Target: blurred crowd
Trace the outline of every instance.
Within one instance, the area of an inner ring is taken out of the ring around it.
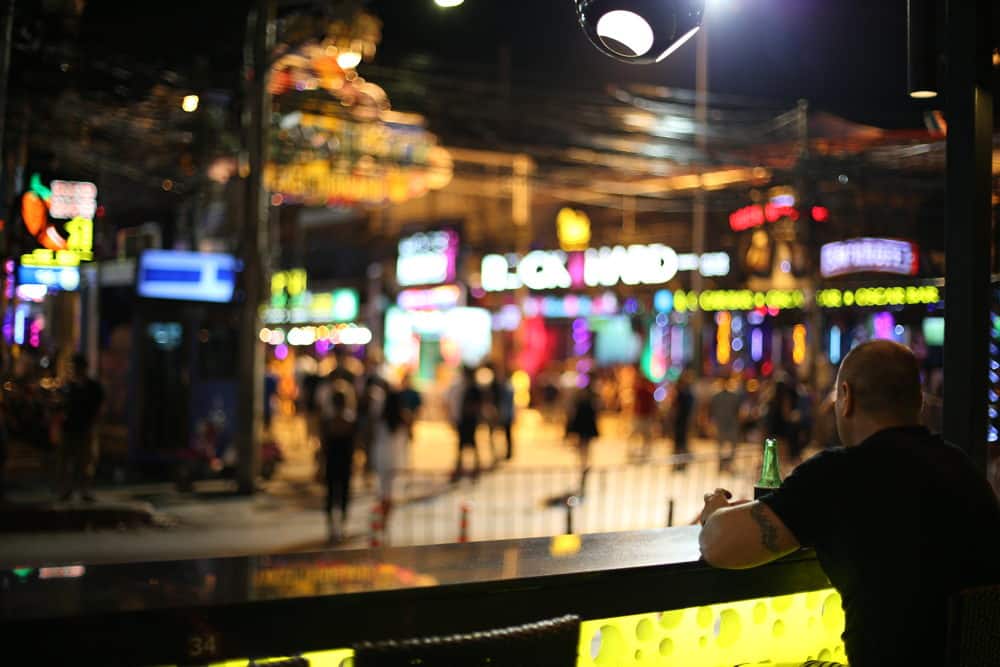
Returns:
[[[92,487],[99,454],[96,426],[104,400],[104,390],[101,384],[89,375],[88,359],[79,354],[56,361],[23,354],[13,362],[11,372],[4,378],[0,387],[0,501],[6,497],[7,459],[12,448],[17,445],[39,453],[50,478],[50,486],[60,501],[69,501],[76,493],[85,502],[93,502]]]

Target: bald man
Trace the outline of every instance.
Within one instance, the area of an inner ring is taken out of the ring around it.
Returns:
[[[960,449],[929,433],[920,423],[922,397],[917,360],[908,348],[888,341],[875,341],[858,346],[844,359],[837,376],[835,409],[837,429],[844,447],[824,451],[800,465],[785,481],[781,488],[757,501],[729,501],[730,494],[721,488],[706,496],[700,541],[703,558],[713,566],[733,570],[766,564],[803,546],[813,547],[826,574],[841,595],[847,622],[843,638],[851,667],[945,664],[947,600],[952,593],[969,586],[1000,583],[1000,504],[986,480]]]

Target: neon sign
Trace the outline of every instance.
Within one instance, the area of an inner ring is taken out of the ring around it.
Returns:
[[[271,307],[280,308],[298,305],[307,290],[308,276],[306,269],[292,269],[275,272],[271,278]]]
[[[78,267],[56,267],[52,268],[44,267],[21,266],[18,271],[18,284],[23,285],[29,284],[42,285],[50,289],[73,291],[79,287],[80,281],[80,275]]]
[[[399,285],[406,286],[440,284],[454,281],[459,247],[459,236],[454,230],[444,230],[416,234],[399,240],[396,268],[396,278]]]
[[[678,255],[671,247],[659,244],[605,247],[578,252],[535,250],[524,256],[490,254],[483,257],[481,268],[481,281],[483,289],[490,292],[513,290],[525,287],[535,291],[590,287],[611,287],[618,284],[631,285],[654,285],[669,282],[680,271],[698,270],[705,276],[727,275],[731,266],[727,253],[685,254]]]
[[[25,228],[44,248],[49,254],[32,254],[35,262],[32,266],[76,266],[81,260],[90,261],[93,257],[93,217],[96,211],[97,188],[93,183],[70,181],[53,181],[51,189],[42,184],[39,174],[34,174],[31,179],[29,189],[21,198],[21,215]],[[49,218],[65,220],[66,237]],[[71,263],[69,252],[76,255],[75,263]],[[56,258],[56,253],[62,253],[61,258]]]
[[[879,272],[906,275],[916,275],[919,270],[919,251],[917,245],[911,242],[884,238],[860,238],[826,244],[821,247],[821,273],[825,278],[860,272]]]
[[[672,304],[674,311],[683,312],[700,310],[706,312],[729,311],[747,311],[763,308],[783,310],[801,308],[805,302],[804,293],[800,290],[770,290],[766,292],[747,290],[707,290],[700,293],[692,291],[687,292],[679,290],[673,293]],[[654,304],[667,302],[666,298],[654,299]]]
[[[729,219],[730,226],[733,231],[742,231],[770,223],[774,223],[784,218],[797,222],[801,216],[800,210],[776,198],[763,206],[754,204],[739,209],[730,214]],[[814,206],[810,209],[811,217],[815,222],[825,222],[829,220],[829,210],[822,206]]]
[[[564,296],[528,297],[524,300],[522,307],[525,317],[535,317],[540,315],[546,318],[569,318],[613,315],[618,313],[618,301],[614,294],[607,293],[597,298],[593,299],[587,296],[568,295]]]
[[[267,324],[300,323],[336,323],[351,322],[357,319],[360,306],[360,298],[357,290],[344,288],[326,292],[313,293],[308,291],[297,292],[292,302],[286,307],[275,306],[264,308],[261,314],[262,321]]]
[[[456,285],[443,285],[432,288],[418,289],[408,289],[401,291],[397,297],[397,305],[405,310],[442,310],[459,307],[462,297],[462,289]]]
[[[815,299],[821,308],[834,308],[854,306],[865,307],[880,307],[896,305],[924,305],[935,304],[941,301],[939,288],[935,286],[899,286],[895,287],[871,287],[854,290],[825,289],[818,292]]]
[[[558,212],[556,221],[558,238],[562,249],[568,251],[581,251],[587,248],[591,238],[591,222],[585,212],[568,208],[563,208]]]
[[[366,345],[371,342],[373,335],[368,327],[344,324],[331,326],[323,325],[294,327],[287,331],[281,328],[262,328],[259,333],[259,339],[263,342],[272,346],[287,345],[298,347],[311,345],[321,342],[325,342],[329,344],[358,345]]]
[[[765,292],[748,290],[707,290],[702,292],[661,290],[654,295],[653,304],[658,312],[686,312],[699,310],[707,312],[727,311],[778,310],[799,309],[805,307],[806,297],[802,290],[770,290]],[[824,289],[816,292],[815,301],[821,308],[862,307],[875,307],[936,304],[941,301],[940,289],[935,286],[879,286],[858,288],[854,290]]]

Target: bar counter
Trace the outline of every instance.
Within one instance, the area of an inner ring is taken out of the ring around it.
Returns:
[[[804,550],[753,571],[722,571],[699,560],[697,526],[659,530],[377,550],[340,550],[253,557],[110,565],[34,567],[0,571],[0,621],[7,648],[45,664],[77,661],[135,665],[214,664],[230,660],[305,655],[312,665],[349,666],[350,646],[362,640],[396,639],[491,629],[570,614],[582,617],[579,665],[729,665],[767,660],[843,659],[841,605],[813,554]]]

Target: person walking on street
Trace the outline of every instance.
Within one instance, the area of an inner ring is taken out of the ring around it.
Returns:
[[[590,442],[599,435],[597,420],[597,397],[593,384],[593,378],[590,378],[586,386],[578,390],[573,402],[571,414],[566,426],[566,436],[575,436],[579,456],[581,473],[579,495],[584,495],[586,477],[590,469]]]
[[[105,395],[101,383],[88,376],[88,363],[85,356],[78,354],[72,358],[71,374],[69,380],[63,388],[63,409],[62,440],[59,446],[59,475],[60,501],[69,501],[74,493],[79,490],[82,501],[93,502],[92,484],[98,456],[98,444],[94,427]]]
[[[727,472],[731,470],[736,447],[740,440],[740,411],[743,400],[740,377],[734,374],[731,378],[722,380],[720,390],[711,397],[709,404],[709,415],[714,428],[718,446],[719,466],[720,472]]]
[[[494,402],[494,427],[504,434],[506,446],[503,458],[509,462],[512,458],[514,449],[512,431],[515,410],[514,399],[514,391],[510,380],[505,374],[497,372],[492,382],[491,397]],[[491,429],[491,445],[493,445],[493,438]],[[500,458],[495,455],[495,459]]]
[[[691,387],[691,370],[684,370],[676,382],[673,406],[673,421],[674,455],[685,455],[689,454],[688,441],[688,436],[690,425],[690,419],[694,411],[694,397]],[[682,461],[676,464],[675,469],[681,471],[686,469],[687,461]]]
[[[641,370],[637,370],[633,385],[634,392],[633,403],[632,426],[630,440],[638,437],[640,441],[640,448],[637,459],[644,462],[649,460],[653,439],[653,425],[657,410],[657,404],[655,399],[653,383],[643,376]]]
[[[469,367],[463,367],[461,380],[452,387],[452,417],[457,429],[458,437],[458,449],[456,463],[451,479],[453,483],[458,481],[463,473],[463,454],[466,449],[471,449],[474,456],[475,464],[473,479],[478,479],[481,470],[479,453],[476,443],[476,433],[483,411],[483,393],[476,382],[474,370]]]
[[[401,406],[406,426],[405,433],[405,454],[404,461],[410,461],[410,448],[414,438],[414,426],[423,402],[420,392],[413,385],[412,374],[407,370],[402,376],[399,389]]]
[[[315,389],[315,409],[319,419],[319,427],[325,466],[326,497],[325,506],[329,540],[333,543],[342,541],[347,520],[350,501],[350,488],[353,466],[353,458],[358,424],[356,387],[344,377],[328,376]]]

